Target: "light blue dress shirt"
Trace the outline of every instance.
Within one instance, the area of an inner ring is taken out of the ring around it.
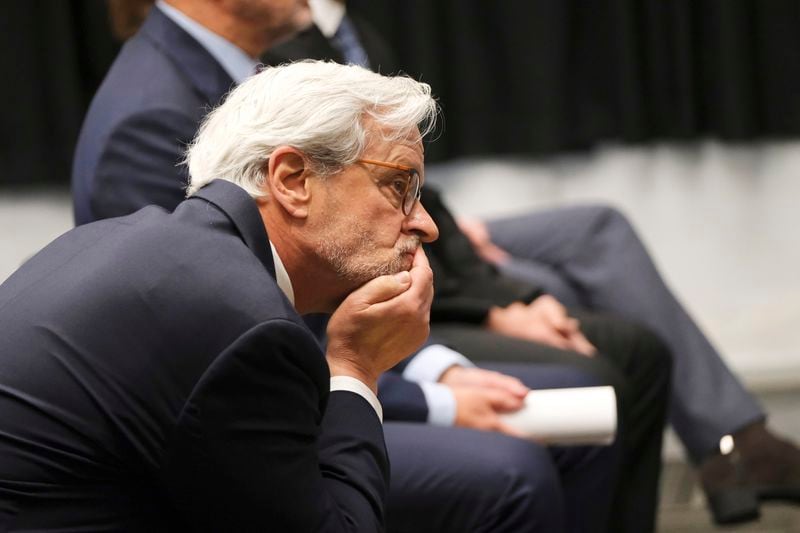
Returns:
[[[238,85],[243,81],[256,72],[260,62],[250,56],[240,48],[223,37],[213,32],[162,0],[158,0],[155,5],[168,17],[196,40],[210,53]]]
[[[410,362],[404,370],[403,377],[418,384],[421,388],[428,407],[428,423],[443,426],[452,426],[455,422],[457,406],[454,395],[450,387],[437,382],[443,373],[452,366],[471,367],[475,365],[461,354],[442,345],[431,345],[420,351]]]

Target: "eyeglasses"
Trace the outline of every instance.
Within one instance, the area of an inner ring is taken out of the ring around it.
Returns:
[[[367,159],[360,159],[355,162],[370,164],[400,170],[409,174],[405,180],[392,180],[389,184],[393,193],[401,199],[400,203],[403,214],[407,216],[410,214],[421,195],[421,182],[419,173],[415,168],[400,164]]]

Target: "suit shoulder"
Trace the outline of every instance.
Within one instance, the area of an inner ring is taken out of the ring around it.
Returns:
[[[197,120],[204,114],[206,101],[196,91],[190,82],[182,76],[170,58],[145,38],[136,36],[124,46],[97,92],[89,108],[84,128],[101,128],[104,123],[110,131],[117,124],[121,123],[128,117],[150,113],[155,114],[165,112],[190,116]]]

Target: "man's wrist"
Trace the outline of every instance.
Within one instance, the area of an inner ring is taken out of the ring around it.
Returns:
[[[427,422],[432,425],[445,426],[453,426],[455,423],[457,408],[455,397],[452,389],[446,385],[439,383],[424,382],[419,384],[424,396],[428,410]]]
[[[434,344],[426,347],[419,351],[416,355],[412,357],[403,371],[403,377],[411,381],[420,383],[425,382],[436,382],[440,380],[446,370],[454,366],[470,367],[474,365],[465,357],[461,354],[443,345],[438,344]]]
[[[359,395],[370,404],[381,422],[383,421],[383,410],[375,392],[362,382],[354,377],[338,375],[340,376],[332,376],[330,380],[330,389],[331,393],[339,391],[347,391]]]
[[[454,374],[459,373],[460,369],[464,369],[460,365],[454,364],[445,369],[441,374],[437,382],[445,385],[448,379],[448,376],[452,378]]]
[[[368,387],[373,393],[377,394],[377,386],[378,376],[374,376],[348,361],[346,362],[340,361],[333,357],[328,357],[328,363],[331,377],[341,376],[350,377],[356,379]]]
[[[496,331],[498,328],[498,323],[501,319],[500,314],[501,316],[504,308],[497,306],[493,306],[489,308],[484,321],[484,326],[491,331]]]

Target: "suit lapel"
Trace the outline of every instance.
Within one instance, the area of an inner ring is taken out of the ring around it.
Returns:
[[[155,6],[150,12],[140,31],[140,35],[148,40],[168,58],[199,95],[211,106],[217,105],[225,94],[232,88],[234,82],[223,68],[203,46],[165,15]]]
[[[276,274],[267,233],[262,218],[254,201],[242,188],[225,180],[217,179],[201,189],[194,196],[205,200],[213,204],[225,213],[236,227],[244,242],[274,278],[276,278]]]

